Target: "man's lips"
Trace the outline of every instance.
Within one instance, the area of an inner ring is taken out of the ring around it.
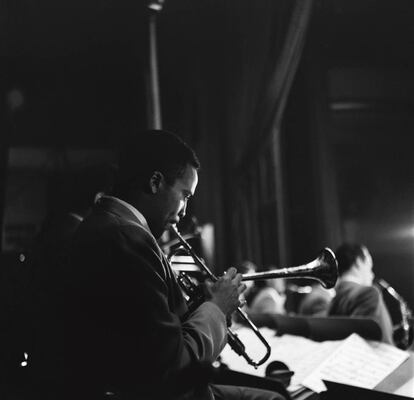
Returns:
[[[179,218],[172,220],[170,220],[167,222],[167,226],[171,226],[176,225],[179,223]]]

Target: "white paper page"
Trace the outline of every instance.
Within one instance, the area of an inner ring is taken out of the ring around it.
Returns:
[[[316,392],[327,390],[321,379],[326,379],[334,382],[347,384],[368,389],[372,389],[388,375],[398,367],[402,362],[408,358],[408,353],[387,344],[376,342],[367,342],[356,334],[352,334],[310,375],[302,382],[303,385]]]
[[[269,343],[272,349],[272,359],[284,362],[294,373],[291,379],[291,383],[289,387],[289,391],[293,391],[297,389],[301,386],[303,380],[313,371],[340,345],[341,341],[328,341],[320,343],[299,336],[289,335],[282,335],[284,336],[272,338]]]
[[[270,360],[274,360],[272,351],[270,359],[264,364],[256,369],[252,366],[241,356],[234,352],[228,344],[227,344],[220,355],[221,361],[227,365],[231,369],[240,372],[262,377],[265,377],[265,370],[266,366]],[[264,346],[254,333],[252,329],[244,327],[241,327],[237,329],[231,329],[234,331],[245,346],[246,352],[254,361],[257,361],[264,356],[266,349]],[[269,343],[275,335],[275,331],[268,328],[261,328],[260,332],[267,341]]]
[[[221,354],[221,360],[233,370],[262,377],[265,377],[265,370],[267,365],[272,361],[276,360],[284,362],[294,373],[291,379],[291,384],[288,389],[293,391],[299,388],[304,378],[314,371],[343,341],[328,341],[320,343],[299,336],[289,335],[284,335],[280,337],[275,336],[275,331],[267,328],[261,328],[260,331],[268,342],[272,349],[270,358],[264,365],[260,366],[256,369],[248,364],[243,358],[239,356],[227,345]],[[263,354],[263,346],[254,334],[252,330],[244,327],[236,331],[239,337],[246,346],[246,351],[256,362]]]

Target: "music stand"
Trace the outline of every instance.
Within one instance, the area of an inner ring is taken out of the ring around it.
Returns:
[[[377,322],[371,319],[360,317],[333,317],[335,316],[319,317],[289,316],[280,314],[272,314],[268,313],[264,314],[251,313],[248,317],[259,327],[267,327],[275,330],[278,336],[285,334],[301,336],[317,341],[334,340],[340,340],[344,339],[354,332],[368,340],[381,340],[382,334],[381,330]]]
[[[330,316],[328,317],[308,317],[307,321],[309,325],[310,333],[309,338],[315,341],[336,340],[341,340],[346,338],[353,333],[356,333],[367,340],[373,340],[380,341],[382,337],[382,332],[378,323],[372,319],[361,317],[338,317]]]

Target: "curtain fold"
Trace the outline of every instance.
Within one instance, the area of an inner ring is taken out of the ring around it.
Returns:
[[[163,24],[165,31],[160,36],[160,43],[168,43],[168,48],[163,48],[161,67],[164,77],[171,70],[175,71],[174,84],[168,81],[161,82],[162,93],[170,93],[171,99],[167,99],[170,105],[174,102],[174,107],[163,106],[166,129],[176,129],[196,147],[202,163],[201,180],[194,209],[200,221],[212,222],[215,226],[216,246],[216,273],[243,259],[250,259],[260,265],[280,262],[286,252],[283,189],[283,152],[280,146],[281,125],[284,109],[300,58],[314,0],[196,0],[183,0],[176,2],[166,2]]]
[[[287,237],[285,217],[285,206],[283,176],[283,151],[281,147],[281,128],[285,106],[303,50],[313,4],[312,0],[285,3],[281,1],[268,5],[269,9],[265,10],[268,25],[262,27],[262,38],[268,39],[259,46],[260,34],[255,37],[257,49],[253,50],[253,46],[242,48],[251,55],[246,61],[247,65],[244,70],[251,72],[244,77],[249,83],[241,88],[240,112],[229,112],[230,119],[228,128],[233,143],[239,138],[243,146],[233,149],[230,143],[227,144],[228,153],[233,155],[232,163],[229,167],[233,177],[232,200],[229,209],[232,213],[230,222],[233,253],[242,259],[251,259],[260,265],[273,264],[284,265],[287,260]],[[237,211],[239,207],[249,210],[248,230],[243,235],[253,246],[253,250],[248,252],[249,246],[236,239],[243,228],[240,224]],[[240,120],[235,125],[239,130],[234,129],[231,116]],[[252,54],[260,50],[261,57],[257,58]],[[233,108],[229,100],[229,110]],[[259,59],[262,65],[258,65]]]

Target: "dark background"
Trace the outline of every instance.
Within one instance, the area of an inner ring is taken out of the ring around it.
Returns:
[[[315,2],[305,46],[283,118],[282,152],[285,183],[286,247],[287,261],[291,266],[310,261],[324,245],[334,248],[343,240],[363,241],[372,253],[377,274],[392,284],[413,307],[414,218],[413,111],[414,93],[414,3],[409,0],[321,0]],[[2,274],[15,283],[21,268],[17,256],[28,248],[50,206],[51,176],[95,159],[112,160],[117,145],[147,126],[148,44],[148,14],[145,1],[85,0],[2,0],[0,7],[0,65],[1,137],[0,141],[2,229]],[[232,250],[238,238],[229,228],[229,193],[226,189],[231,171],[230,159],[235,156],[244,139],[225,127],[226,115],[239,100],[242,92],[262,72],[254,65],[273,24],[281,26],[289,21],[290,2],[282,1],[276,13],[270,1],[167,0],[157,19],[161,104],[164,128],[178,132],[199,151],[202,164],[201,181],[192,209],[201,222],[214,224],[216,241],[215,268],[219,271],[237,260]],[[268,256],[254,261],[277,264],[277,257]]]

